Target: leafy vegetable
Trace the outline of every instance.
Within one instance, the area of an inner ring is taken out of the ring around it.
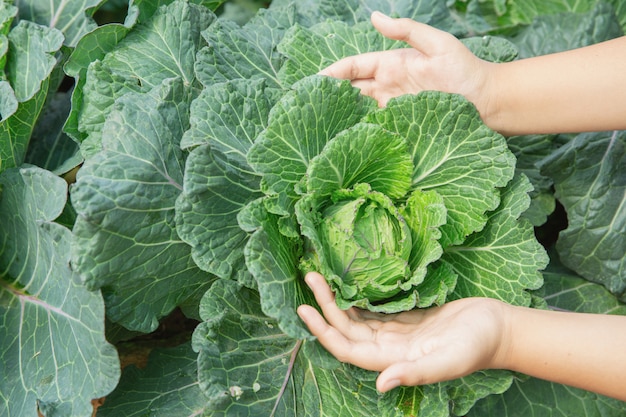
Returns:
[[[618,231],[626,229],[626,213],[624,209],[626,202],[626,173],[622,170],[626,162],[626,138],[623,132],[603,132],[605,133],[582,134],[578,136],[543,161],[542,172],[552,177],[555,183],[555,195],[562,203],[568,213],[569,224],[566,230],[562,231],[556,246],[564,265],[591,281],[601,283],[621,300],[626,302],[626,266],[623,249],[626,245],[626,236]]]
[[[104,340],[104,305],[100,294],[88,291],[80,284],[77,276],[69,267],[70,230],[54,222],[63,209],[67,192],[67,183],[48,171],[32,166],[5,170],[0,176],[0,185],[3,190],[0,202],[0,237],[0,311],[1,315],[0,338],[2,348],[3,376],[0,386],[0,400],[3,405],[2,416],[34,415],[38,408],[47,415],[86,415],[91,412],[90,400],[106,394],[114,387],[119,377],[119,366],[116,350]]]
[[[207,195],[212,217],[220,207],[225,209],[220,218],[238,219],[243,231],[254,231],[247,241],[240,241],[246,264],[254,280],[250,288],[258,288],[259,308],[241,314],[266,321],[284,335],[285,345],[276,354],[278,358],[298,354],[285,377],[298,374],[309,349],[321,351],[312,341],[305,342],[298,353],[296,339],[310,337],[294,311],[301,302],[311,299],[301,277],[309,267],[322,270],[339,293],[342,306],[357,305],[379,311],[397,311],[443,303],[449,298],[484,294],[527,306],[531,300],[526,290],[540,287],[542,281],[538,271],[548,260],[533,236],[531,226],[518,216],[528,207],[528,181],[520,176],[501,192],[514,176],[514,159],[502,137],[484,126],[474,108],[459,96],[433,92],[396,99],[380,111],[371,100],[360,96],[348,83],[312,75],[298,82],[270,110],[266,128],[259,132],[243,161],[238,153],[236,168],[246,165],[249,177],[256,177],[259,185],[245,204],[218,204],[223,195],[193,193],[193,203],[184,191],[176,205],[184,218],[194,218],[203,203],[199,196]],[[212,381],[204,393],[210,398],[221,398],[214,406],[223,412],[256,406],[260,401],[280,410],[290,396],[276,386],[269,396],[275,400],[259,400],[256,394],[245,395],[255,382],[248,379],[263,372],[254,365],[251,376],[238,367],[236,376],[220,370],[230,368],[211,361],[200,370]],[[506,373],[489,374],[482,390],[468,389],[473,380],[455,381],[432,389],[410,389],[416,393],[395,392],[387,407],[398,410],[405,394],[417,397],[415,408],[430,407],[438,413],[446,411],[448,398],[458,403],[455,413],[464,414],[479,397],[504,390],[512,380]],[[244,341],[267,337],[244,331],[259,325],[226,322],[212,314],[204,315],[211,327],[199,327],[194,338],[203,340],[201,351],[219,355],[219,361],[257,361]],[[188,165],[186,175],[194,189],[202,176],[216,184],[217,167],[230,159],[218,150],[231,149],[209,135],[208,146],[198,146],[190,155],[214,153],[213,163]],[[330,400],[327,395],[338,388],[326,378],[318,379],[315,388],[322,404]],[[239,118],[227,117],[212,122],[225,124],[225,130],[232,132],[240,129]],[[220,258],[220,250],[204,251],[205,265],[215,265]],[[495,258],[509,260],[507,272],[492,267]],[[495,272],[478,276],[466,265],[473,264]],[[236,98],[228,103],[253,103],[241,99],[242,90],[230,88]],[[221,239],[220,230],[206,230],[207,241]],[[373,389],[372,376],[368,374],[360,383]],[[330,372],[344,372],[330,357]],[[221,397],[233,386],[240,387],[235,396]],[[207,308],[216,296],[206,296],[200,308]],[[233,339],[242,341],[234,348],[224,342]],[[262,358],[262,369],[276,367]],[[380,400],[370,394],[368,408]],[[387,240],[378,247],[372,242],[378,238]],[[297,405],[308,413],[312,404]],[[471,169],[458,169],[458,160]],[[236,291],[229,291],[229,306]],[[458,276],[464,281],[454,289]],[[372,227],[380,228],[376,234],[369,232]]]

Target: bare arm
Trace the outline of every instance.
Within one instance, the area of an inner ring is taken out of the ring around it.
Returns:
[[[493,128],[507,134],[546,133],[572,132],[626,129],[626,36],[613,40],[570,51],[494,65],[492,69],[491,84],[492,109],[484,112],[485,122]]]
[[[495,358],[490,367],[509,369],[547,380],[577,387],[626,401],[626,316],[556,312],[518,307],[509,307],[508,329],[505,333],[499,357]]]
[[[436,90],[461,94],[474,103],[488,126],[506,135],[515,135],[537,133],[556,133],[626,129],[626,36],[580,49],[500,64],[489,63],[476,57],[459,41],[451,35],[426,25],[407,19],[392,19],[374,12],[371,23],[385,36],[407,42],[412,48],[359,55],[339,61],[320,73],[340,78],[349,79],[367,95],[375,97],[383,107],[391,97],[426,90]]]
[[[321,274],[309,273],[306,280],[323,312],[324,318],[313,307],[302,305],[297,312],[321,344],[340,360],[368,369],[381,372],[377,380],[377,389],[383,393],[399,385],[421,385],[457,378],[481,369],[497,368],[518,371],[532,376],[589,390],[626,401],[626,316],[613,316],[545,311],[513,306],[491,299],[481,298],[466,298],[428,309],[419,309],[392,315],[376,314],[355,309],[341,310],[335,304],[333,294]]]

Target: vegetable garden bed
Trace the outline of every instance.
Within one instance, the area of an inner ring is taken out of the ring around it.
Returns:
[[[348,83],[315,74],[342,56],[407,46],[381,37],[368,22],[372,10],[422,21],[455,34],[476,54],[491,61],[502,62],[584,46],[623,35],[626,13],[624,2],[566,1],[407,1],[375,0],[274,2],[259,9],[259,2],[161,0],[48,2],[6,0],[0,3],[0,351],[3,365],[0,381],[0,417],[93,415],[92,399],[105,398],[97,416],[465,416],[624,416],[624,402],[505,371],[484,371],[453,381],[419,387],[401,387],[383,395],[375,391],[375,374],[338,362],[317,343],[294,312],[298,305],[314,301],[302,279],[305,270],[318,269],[328,277],[341,305],[391,312],[440,304],[456,298],[487,295],[516,305],[626,315],[626,180],[625,131],[573,135],[539,135],[505,138],[484,125],[472,104],[458,95],[430,92],[393,99],[384,110]],[[335,274],[339,257],[327,242],[347,247],[324,218],[347,222],[345,213],[361,211],[386,219],[380,235],[403,236],[392,245],[402,262],[381,266],[401,278],[361,293]],[[140,352],[139,365],[120,366],[120,360]]]

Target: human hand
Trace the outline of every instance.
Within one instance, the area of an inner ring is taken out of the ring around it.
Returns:
[[[506,304],[489,298],[466,298],[447,303],[440,307],[413,310],[396,314],[379,314],[353,308],[343,311],[336,305],[334,295],[321,274],[311,272],[305,278],[323,312],[324,318],[313,306],[301,305],[298,309],[298,314],[322,345],[340,361],[347,362],[365,369],[381,372],[375,385],[380,392],[385,392],[400,385],[412,386],[433,383],[461,377],[481,369],[500,367],[501,355],[506,355],[506,346],[502,346],[503,335],[506,330]]]
[[[456,38],[448,33],[409,19],[393,19],[379,12],[374,12],[371,17],[372,23],[383,36],[408,43],[413,48],[406,48],[361,54],[340,60],[321,71],[320,74],[342,79],[351,80],[353,86],[360,88],[362,93],[376,99],[381,107],[386,105],[390,98],[409,93],[417,93],[424,90],[433,90],[461,94],[475,104],[482,116],[489,112],[490,99],[489,94],[490,71],[493,64],[478,58]]]

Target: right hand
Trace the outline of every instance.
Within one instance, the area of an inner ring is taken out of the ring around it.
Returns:
[[[477,370],[502,366],[509,349],[503,341],[508,340],[506,336],[508,309],[507,305],[497,300],[485,298],[465,298],[447,303],[442,306],[408,311],[397,314],[379,314],[353,308],[343,311],[336,305],[334,295],[323,276],[312,271],[304,277],[322,311],[323,317],[313,306],[301,305],[298,309],[298,314],[323,346],[340,361],[347,362],[365,369],[381,372],[375,385],[380,392],[385,392],[399,385],[407,386],[429,384],[465,376]]]
[[[320,74],[342,79],[351,80],[353,86],[360,88],[362,93],[376,99],[381,107],[385,106],[389,99],[408,93],[417,93],[424,90],[434,90],[463,95],[477,107],[482,116],[489,111],[490,100],[488,95],[490,78],[489,74],[493,64],[478,58],[456,38],[448,33],[410,19],[393,19],[379,12],[374,12],[371,17],[372,24],[383,36],[408,43],[413,48],[406,48],[361,54],[340,60],[321,71]]]

